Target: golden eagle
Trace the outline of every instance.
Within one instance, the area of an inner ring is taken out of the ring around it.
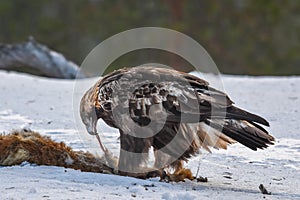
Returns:
[[[105,76],[86,92],[82,98],[80,107],[81,118],[89,134],[97,136],[103,151],[108,152],[102,145],[96,129],[97,121],[101,119],[110,126],[118,129],[120,133],[120,154],[117,166],[120,173],[124,175],[130,175],[143,172],[143,165],[148,155],[149,149],[153,147],[155,160],[153,169],[162,170],[167,167],[175,168],[175,174],[180,172],[183,168],[183,161],[187,161],[190,157],[196,155],[201,148],[210,151],[210,147],[226,149],[229,144],[238,142],[253,150],[262,149],[273,143],[274,139],[261,125],[269,126],[268,122],[263,118],[234,106],[232,101],[225,93],[211,87],[208,82],[193,75],[166,68],[144,67],[136,67],[117,70]]]

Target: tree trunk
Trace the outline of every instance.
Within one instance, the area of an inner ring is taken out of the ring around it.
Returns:
[[[57,78],[70,79],[79,78],[83,78],[86,76],[81,72],[76,64],[72,62],[67,60],[63,55],[57,52],[51,50],[46,46],[41,44],[34,40],[31,36],[28,41],[20,44],[15,44],[11,45],[7,44],[0,44],[0,69],[9,70],[22,71],[30,69],[32,71],[29,73],[37,74],[49,77]]]

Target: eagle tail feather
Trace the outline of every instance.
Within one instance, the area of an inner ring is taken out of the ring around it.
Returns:
[[[269,126],[269,122],[265,119],[259,116],[246,111],[241,109],[234,106],[230,106],[232,107],[227,108],[226,113],[226,118],[230,119],[234,119],[245,120],[259,123],[266,126]]]
[[[255,151],[259,148],[259,149],[263,149],[268,147],[268,145],[273,144],[274,138],[266,132],[263,131],[258,128],[250,123],[244,120],[234,120],[236,119],[225,120],[225,122],[221,120],[211,120],[207,119],[209,120],[205,120],[205,123],[215,129],[219,130],[227,136],[238,142],[251,149]]]

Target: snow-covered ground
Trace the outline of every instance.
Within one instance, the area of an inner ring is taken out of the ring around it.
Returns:
[[[263,116],[271,123],[270,132],[276,139],[276,144],[265,150],[254,152],[238,144],[233,145],[227,150],[213,150],[212,154],[204,153],[192,159],[187,165],[195,175],[199,165],[199,175],[208,177],[209,183],[200,183],[189,181],[182,183],[161,183],[157,178],[148,180],[141,180],[133,178],[102,174],[88,173],[56,167],[30,165],[25,163],[21,166],[7,167],[0,167],[0,199],[138,199],[267,199],[300,199],[300,95],[300,77],[252,77],[230,76],[224,75],[222,79],[225,90],[238,106]],[[78,112],[74,98],[74,81],[42,78],[28,75],[0,71],[0,133],[8,133],[13,129],[29,128],[51,137],[57,141],[63,141],[75,149],[92,150],[86,143],[89,136],[84,137],[78,133],[78,120],[74,120]],[[101,123],[100,127],[103,133],[103,137],[106,145],[116,152],[118,148],[117,131],[108,128]],[[265,195],[261,194],[258,187],[262,183],[273,195]],[[97,80],[89,79],[83,88]],[[76,89],[75,94],[82,95]]]

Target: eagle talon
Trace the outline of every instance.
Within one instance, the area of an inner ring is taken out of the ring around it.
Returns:
[[[164,171],[162,172],[164,172],[162,176],[161,176],[159,181],[162,182],[164,182],[169,183],[171,180],[171,178],[169,174],[168,174]]]
[[[163,170],[153,170],[155,171],[151,171],[147,173],[146,177],[149,178],[160,177],[162,179],[164,176],[165,178],[166,172]]]
[[[197,178],[195,177],[198,183],[199,182],[208,182],[208,181],[207,177],[198,176],[200,177]]]

